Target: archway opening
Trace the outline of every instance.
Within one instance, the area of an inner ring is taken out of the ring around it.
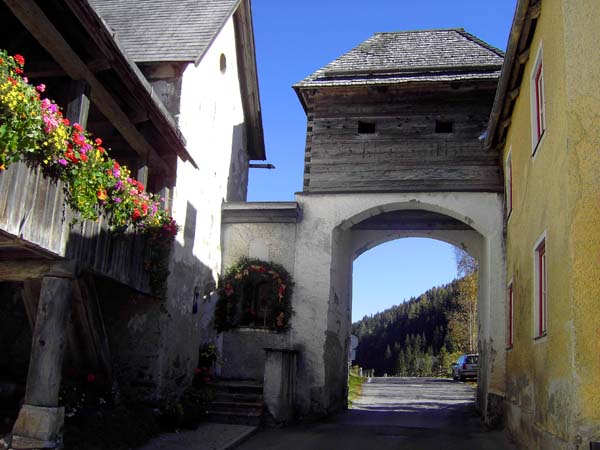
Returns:
[[[452,245],[434,239],[416,238],[406,238],[385,243],[363,254],[353,262],[352,313],[352,335],[356,336],[358,347],[353,355],[353,364],[363,368],[365,373],[372,373],[377,376],[446,377],[453,376],[449,366],[463,354],[477,353],[477,306],[478,282],[477,263],[467,252]]]
[[[479,298],[477,260],[483,253],[483,241],[480,234],[464,222],[437,212],[414,210],[399,210],[369,216],[343,232],[339,240],[348,250],[344,253],[351,258],[347,267],[353,276],[349,287],[349,315],[351,320],[349,344],[351,364],[355,367],[349,374],[355,373],[362,367],[362,375],[381,377],[411,377],[434,378],[451,382],[451,377],[476,381],[477,369],[455,373],[452,366],[462,354],[476,354],[478,346],[478,303]],[[352,387],[348,388],[349,404],[353,399]]]

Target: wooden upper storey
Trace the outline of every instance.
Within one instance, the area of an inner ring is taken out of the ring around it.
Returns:
[[[305,159],[304,192],[378,192],[469,191],[501,192],[503,188],[498,153],[484,150],[483,141],[503,58],[501,52],[462,30],[427,30],[417,32],[379,33],[294,86],[306,112],[308,121]]]
[[[495,91],[495,82],[487,82],[474,85],[453,87],[431,84],[396,87],[392,86],[338,88],[317,90],[308,96],[309,104],[304,179],[304,192],[385,191],[411,192],[420,191],[480,191],[501,192],[503,188],[498,155],[495,151],[485,150],[481,137],[485,131]]]
[[[135,64],[124,54],[100,18],[88,3],[75,0],[4,0],[0,5],[0,37],[3,47],[11,54],[20,53],[26,57],[25,74],[32,84],[45,83],[45,95],[57,102],[71,122],[77,122],[104,141],[105,146],[111,148],[111,156],[129,167],[135,176],[151,191],[163,193],[165,198],[176,177],[177,158],[194,163],[185,146],[185,141],[173,120]],[[84,269],[119,281],[141,291],[149,291],[148,277],[142,266],[148,250],[141,237],[133,235],[118,236],[111,232],[103,219],[69,228],[73,213],[65,206],[62,182],[43,177],[39,170],[17,163],[0,173],[0,281],[40,277],[57,260],[66,258],[77,261]]]

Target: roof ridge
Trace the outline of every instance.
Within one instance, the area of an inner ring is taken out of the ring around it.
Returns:
[[[503,51],[498,48],[493,46],[479,38],[467,31],[463,29],[457,29],[456,31],[466,38],[491,51],[495,53],[499,56],[503,58],[505,55]]]
[[[459,32],[461,31],[465,31],[464,28],[460,27],[458,28],[443,28],[421,29],[405,30],[393,31],[375,32],[374,35],[383,34],[392,34],[413,33],[425,32],[444,31],[455,31]]]

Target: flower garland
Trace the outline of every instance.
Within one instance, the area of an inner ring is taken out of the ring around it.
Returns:
[[[257,315],[256,304],[252,291],[254,287],[263,284],[268,284],[269,288],[268,308],[263,326],[275,331],[282,332],[287,330],[292,313],[291,299],[293,284],[290,274],[280,265],[255,259],[242,258],[220,277],[218,290],[219,296],[215,311],[215,328],[220,332],[237,327],[243,324],[252,324]]]
[[[156,242],[160,241],[170,249],[179,228],[167,211],[161,208],[160,202],[165,200],[145,191],[143,184],[132,177],[129,169],[110,157],[100,138],[92,139],[91,135],[77,123],[70,124],[69,120],[64,118],[60,109],[54,102],[40,95],[45,92],[45,85],[32,86],[24,75],[25,58],[21,55],[9,56],[5,50],[0,50],[0,173],[13,163],[23,161],[31,167],[40,167],[44,175],[64,181],[65,202],[78,214],[77,221],[97,220],[101,214],[106,217],[110,228],[123,230],[128,228],[145,233]],[[146,265],[154,282],[155,287],[166,280],[165,262],[157,261],[151,249],[150,263]],[[152,271],[158,264],[160,271],[153,277]],[[161,251],[159,257],[164,258],[165,251]]]

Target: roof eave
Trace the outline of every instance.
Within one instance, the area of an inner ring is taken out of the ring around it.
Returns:
[[[133,92],[139,93],[140,97],[144,102],[149,111],[148,117],[165,138],[169,140],[173,150],[183,161],[189,161],[194,167],[198,168],[197,164],[187,151],[185,139],[178,128],[173,119],[162,102],[137,66],[126,54],[107,26],[105,22],[92,7],[87,0],[65,0],[67,4],[96,42],[101,43],[110,53],[107,57],[112,67],[121,77],[122,81],[130,86]]]
[[[513,105],[518,95],[518,89],[522,80],[522,70],[528,59],[528,52],[535,27],[535,23],[541,12],[541,0],[518,0],[508,42],[507,49],[486,133],[485,148],[497,148],[501,146],[508,128]]]
[[[242,102],[246,124],[247,146],[248,157],[252,160],[266,160],[266,155],[260,98],[253,27],[252,14],[250,0],[241,0],[237,5],[237,9],[233,15],[236,39],[236,50]]]

